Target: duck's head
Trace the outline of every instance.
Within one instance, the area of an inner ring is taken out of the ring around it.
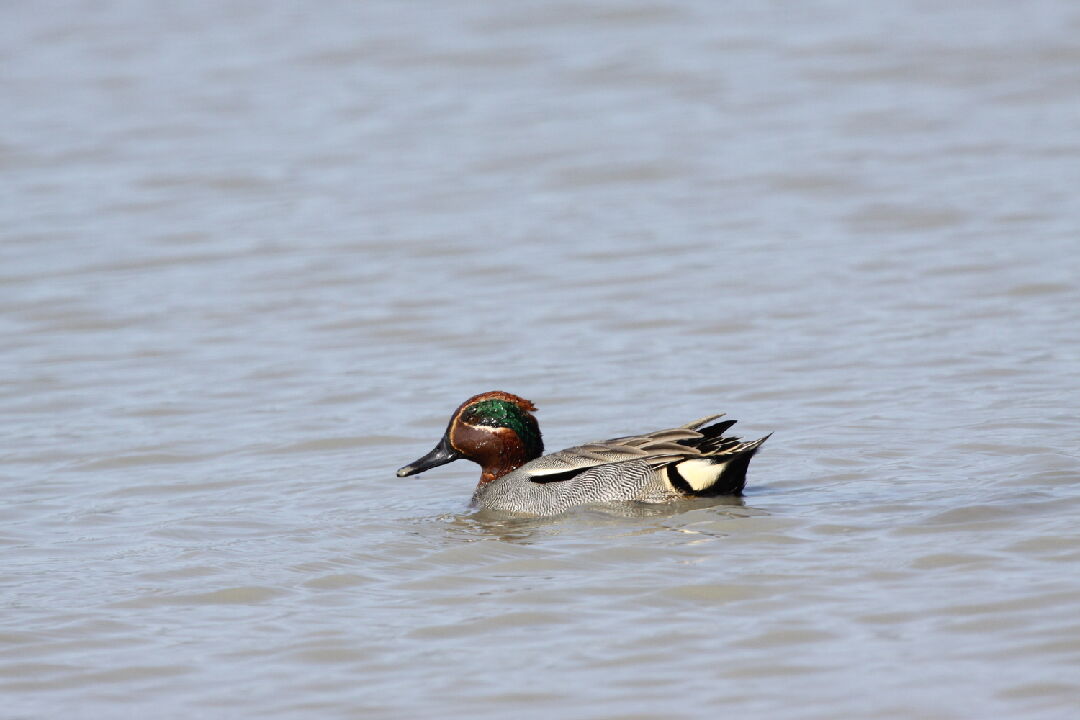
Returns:
[[[443,437],[431,452],[397,471],[398,477],[406,477],[462,458],[474,461],[482,466],[481,483],[489,482],[510,472],[541,455],[543,451],[543,442],[536,418],[531,413],[537,409],[533,403],[516,395],[500,391],[492,391],[477,395],[465,401],[452,415]]]

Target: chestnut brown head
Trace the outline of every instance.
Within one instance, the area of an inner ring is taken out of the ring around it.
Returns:
[[[431,452],[397,471],[398,477],[406,477],[462,458],[474,461],[482,466],[481,482],[489,482],[540,456],[543,452],[542,438],[536,419],[532,413],[536,408],[533,403],[518,396],[500,391],[492,391],[477,395],[465,401],[453,414],[442,438]]]

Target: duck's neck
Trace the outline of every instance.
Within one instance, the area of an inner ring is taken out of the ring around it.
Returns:
[[[494,481],[512,472],[525,464],[526,460],[523,457],[517,460],[508,459],[499,463],[488,463],[483,465],[480,479],[473,492],[471,502],[473,506],[478,505],[481,499],[493,485]]]
[[[526,461],[523,455],[518,458],[505,457],[500,457],[497,462],[488,463],[483,466],[481,476],[477,487],[481,487],[515,470],[524,465]]]
[[[472,449],[468,457],[481,465],[482,471],[478,489],[517,469],[533,458],[529,456],[526,446],[513,430],[506,428],[496,428],[463,426],[455,433],[454,440]]]

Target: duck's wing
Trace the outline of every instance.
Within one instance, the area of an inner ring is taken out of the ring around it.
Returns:
[[[728,421],[703,427],[722,415],[712,415],[676,428],[665,429],[646,434],[613,438],[572,447],[543,456],[532,461],[522,468],[533,482],[544,483],[567,480],[590,468],[633,460],[643,460],[652,465],[664,465],[676,460],[707,454],[710,448],[735,421]],[[724,442],[738,443],[738,438],[722,438]]]

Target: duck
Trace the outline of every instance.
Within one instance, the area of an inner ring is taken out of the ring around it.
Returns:
[[[473,508],[526,516],[558,515],[578,506],[619,503],[667,503],[687,498],[743,494],[749,462],[771,434],[748,442],[724,434],[736,420],[717,421],[724,415],[709,415],[681,426],[642,434],[587,443],[546,454],[533,402],[504,391],[488,391],[469,398],[454,411],[441,439],[430,452],[396,471],[398,477],[409,477],[462,458],[480,464],[482,474],[470,500]]]

